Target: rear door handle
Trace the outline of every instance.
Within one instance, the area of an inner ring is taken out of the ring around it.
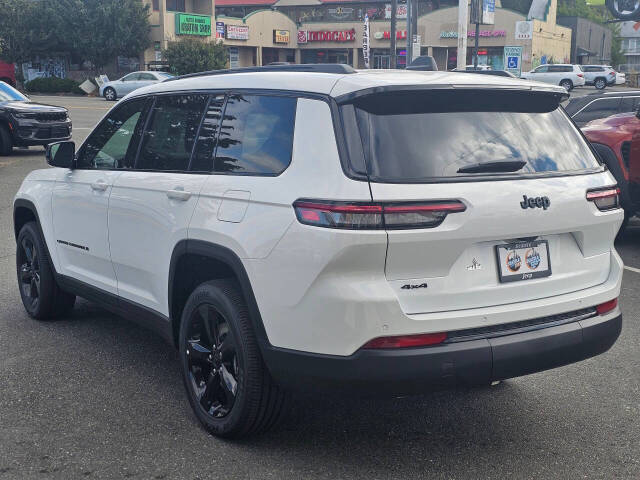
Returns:
[[[108,187],[108,184],[103,180],[98,180],[95,182],[91,183],[91,188],[96,191],[106,191]]]
[[[190,192],[184,191],[184,187],[175,187],[174,189],[170,190],[167,191],[167,197],[170,199],[181,201],[186,201],[191,197],[192,193]]]

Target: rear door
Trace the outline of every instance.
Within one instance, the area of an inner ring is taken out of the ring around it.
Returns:
[[[385,204],[403,215],[385,216],[388,245],[385,273],[405,313],[414,314],[494,306],[554,296],[598,285],[608,278],[612,243],[620,223],[620,210],[600,212],[593,203],[586,200],[587,191],[615,184],[614,180],[600,165],[578,131],[550,95],[514,92],[441,91],[379,94],[354,101],[355,112],[370,176],[373,201]]]
[[[135,168],[121,173],[114,183],[110,199],[108,219],[111,257],[117,280],[118,294],[122,297],[159,312],[168,315],[167,284],[171,254],[177,242],[187,238],[187,229],[201,188],[208,174],[189,173],[191,156],[202,117],[208,102],[208,96],[203,94],[158,95],[150,112],[141,142]]]

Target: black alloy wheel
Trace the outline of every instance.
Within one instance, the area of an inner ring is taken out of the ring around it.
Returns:
[[[227,438],[238,438],[266,431],[277,423],[287,410],[289,395],[272,380],[262,357],[247,305],[238,283],[233,279],[216,279],[199,284],[189,296],[182,312],[179,335],[179,345],[183,380],[190,403],[196,416],[206,430],[212,434]]]
[[[40,260],[38,253],[33,241],[30,237],[26,236],[21,239],[18,249],[19,280],[22,297],[28,311],[33,311],[37,310],[41,294],[41,283]]]
[[[237,394],[239,370],[235,339],[229,324],[222,314],[212,304],[202,303],[192,313],[189,324],[185,347],[186,360],[188,367],[190,387],[204,413],[214,418],[221,418],[227,416],[233,408]]]

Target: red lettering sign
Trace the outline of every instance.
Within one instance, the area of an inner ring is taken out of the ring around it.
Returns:
[[[338,42],[346,42],[355,41],[356,37],[354,29],[346,31],[310,31],[306,32],[306,42],[325,42],[329,41]],[[397,36],[399,38],[406,38],[406,32],[404,32],[404,37]]]

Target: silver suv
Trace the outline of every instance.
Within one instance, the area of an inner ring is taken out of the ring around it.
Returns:
[[[614,85],[616,81],[616,72],[610,66],[596,65],[583,65],[582,69],[584,73],[585,81],[585,85],[594,85],[596,89],[601,90],[610,85]]]

